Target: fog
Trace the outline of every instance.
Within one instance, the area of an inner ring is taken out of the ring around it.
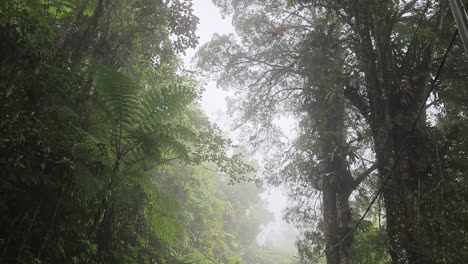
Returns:
[[[287,198],[281,189],[275,187],[266,186],[266,190],[262,195],[266,201],[269,210],[273,213],[274,217],[268,225],[264,227],[257,239],[261,244],[270,244],[282,250],[289,251],[295,250],[295,239],[298,232],[294,227],[283,220],[282,213],[287,205]],[[199,37],[199,47],[210,40],[214,34],[224,34],[233,33],[234,29],[232,25],[229,17],[222,18],[218,8],[210,1],[206,0],[193,0],[195,15],[200,19],[197,34]],[[215,81],[210,81],[202,83],[204,91],[201,103],[202,108],[211,121],[217,124],[224,132],[235,140],[238,140],[236,133],[231,131],[231,121],[227,112],[227,105],[226,98],[234,93],[229,92],[216,87]],[[291,131],[292,126],[290,125],[292,121],[282,118],[277,124],[283,131],[285,135],[293,135],[295,131]],[[192,60],[198,49],[192,49],[187,51],[184,60],[187,68],[195,69]],[[262,160],[261,154],[255,154],[258,161]]]

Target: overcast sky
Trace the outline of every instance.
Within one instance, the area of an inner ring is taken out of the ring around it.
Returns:
[[[266,227],[259,237],[259,241],[264,242],[270,240],[275,245],[287,250],[294,250],[294,230],[291,231],[292,227],[282,220],[282,211],[286,206],[287,201],[285,196],[279,191],[274,189],[270,189],[263,195],[268,203],[269,210],[273,212],[275,216],[275,221]],[[223,34],[234,32],[234,29],[231,24],[230,18],[222,18],[218,9],[212,4],[211,0],[193,0],[194,4],[195,15],[199,17],[200,21],[198,28],[198,33],[200,46],[210,40],[214,33]],[[204,88],[206,89],[202,98],[201,106],[212,122],[216,122],[221,129],[227,134],[231,134],[229,130],[229,122],[228,120],[226,98],[229,93],[217,88],[214,83],[208,83]],[[188,66],[196,50],[189,50],[184,60]]]
[[[229,18],[223,19],[222,18],[218,9],[212,4],[211,0],[193,0],[194,4],[195,15],[200,18],[200,23],[198,26],[199,46],[211,40],[214,33],[221,34],[226,34],[234,31]],[[219,117],[221,114],[226,112],[227,107],[225,98],[227,97],[228,93],[219,89],[212,83],[207,86],[202,99],[202,107],[206,114],[213,120],[219,121]],[[188,66],[197,49],[190,49],[184,59],[184,60]],[[226,124],[217,124],[223,127]]]

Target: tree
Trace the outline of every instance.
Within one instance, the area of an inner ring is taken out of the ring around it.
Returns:
[[[1,262],[14,263],[127,263],[182,262],[174,251],[185,249],[185,239],[179,231],[184,222],[180,221],[180,211],[172,207],[175,197],[165,198],[168,194],[165,188],[174,185],[156,177],[157,170],[169,163],[177,161],[188,166],[208,161],[214,163],[220,171],[236,180],[253,169],[241,160],[241,155],[229,155],[232,146],[195,106],[198,95],[196,83],[189,77],[179,73],[177,53],[197,44],[195,33],[197,18],[193,16],[190,1],[113,2],[103,0],[51,2],[5,1],[0,4],[2,15],[0,29],[3,42],[0,57],[1,94],[0,143],[0,166],[2,171],[0,232]]]
[[[255,132],[260,132],[264,129],[269,130],[278,111],[290,111],[302,119],[304,133],[298,141],[294,149],[303,153],[295,156],[287,156],[293,159],[287,169],[292,169],[300,173],[305,173],[304,180],[300,184],[320,190],[323,194],[324,231],[326,238],[329,263],[349,263],[351,259],[351,236],[341,245],[337,246],[342,236],[350,230],[351,218],[348,200],[351,193],[372,170],[368,171],[362,175],[353,179],[347,158],[350,145],[346,143],[348,135],[344,129],[345,117],[344,85],[341,79],[343,72],[343,58],[331,59],[330,55],[341,53],[337,34],[333,33],[334,27],[325,14],[308,9],[290,11],[282,7],[280,2],[268,3],[264,1],[258,1],[248,4],[243,2],[234,7],[234,24],[237,25],[242,42],[238,43],[234,37],[217,37],[200,52],[200,65],[214,71],[221,70],[220,85],[231,85],[244,91],[244,87],[248,87],[244,95],[249,104],[245,107],[240,107],[243,114],[243,121],[264,124],[263,128],[257,125]],[[287,36],[278,37],[267,34],[262,30],[277,25],[289,29]],[[316,163],[314,159],[320,160],[315,167],[303,163]],[[314,19],[312,15],[323,16],[322,20]],[[262,7],[267,7],[264,12],[256,13]],[[213,58],[213,53],[218,53],[219,57]],[[260,30],[253,32],[253,27]],[[287,174],[284,169],[281,173]]]
[[[311,181],[306,172],[323,171],[327,164],[324,153],[332,153],[342,157],[342,162],[350,162],[363,153],[371,157],[375,155],[375,165],[353,170],[364,172],[361,177],[354,172],[354,182],[361,182],[375,167],[379,168],[380,182],[384,198],[389,249],[393,263],[432,263],[445,258],[443,253],[432,250],[438,242],[437,233],[432,228],[435,223],[430,215],[435,213],[429,198],[438,187],[437,156],[438,142],[432,140],[438,129],[430,121],[428,108],[437,103],[437,96],[446,90],[434,90],[436,81],[447,87],[452,86],[437,72],[444,59],[454,26],[447,4],[415,1],[289,1],[225,1],[217,3],[225,13],[233,13],[233,21],[239,37],[215,37],[200,54],[200,65],[214,72],[221,72],[218,83],[222,86],[231,86],[239,88],[242,99],[250,103],[235,105],[242,113],[242,122],[251,121],[256,129],[260,123],[269,128],[278,112],[290,111],[302,118],[305,107],[316,115],[322,113],[322,124],[313,124],[317,131],[311,129],[299,139],[301,154],[292,155],[299,161],[283,170],[288,185],[295,192],[310,198],[310,188],[322,189],[328,198],[324,200],[323,209],[327,215],[339,215],[335,210],[326,210],[325,200],[332,201],[335,186],[326,181]],[[329,252],[346,245],[355,229],[349,229],[336,238],[326,233],[328,261],[336,262],[338,252]],[[335,88],[327,97],[315,91],[307,105],[303,102],[308,99],[305,87],[326,87],[324,83]],[[324,133],[332,126],[337,134],[348,142],[339,144]],[[328,41],[334,52],[327,53],[324,48],[315,54],[314,46]],[[298,210],[308,218],[307,211],[312,207],[305,197]],[[289,30],[283,35],[266,34],[278,26]],[[464,53],[458,40],[453,47],[453,53]],[[337,100],[331,107],[322,103],[325,98]],[[344,177],[340,184],[346,185],[351,182],[350,177]],[[340,100],[344,100],[345,110],[339,110]],[[345,123],[338,123],[345,112]],[[261,138],[261,130],[252,130]],[[337,225],[336,220],[323,226]],[[319,141],[310,137],[316,133]],[[304,80],[316,82],[314,86]],[[307,55],[316,60],[307,60]],[[439,80],[430,80],[436,75]],[[361,217],[356,225],[363,222]],[[340,129],[346,131],[344,137]]]

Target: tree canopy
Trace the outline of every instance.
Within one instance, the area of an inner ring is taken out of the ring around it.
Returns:
[[[467,263],[468,148],[468,90],[468,60],[447,0],[213,0],[222,15],[231,19],[236,32],[226,35],[215,34],[211,41],[198,47],[197,27],[200,19],[194,15],[193,0],[145,0],[141,1],[105,0],[6,0],[0,2],[0,263],[93,263],[240,264],[379,263],[406,264]],[[181,59],[188,49],[199,47],[195,60],[198,68],[221,88],[235,91],[229,105],[236,126],[248,140],[236,144],[201,111],[200,103],[204,88],[195,71],[187,70]],[[273,218],[262,193],[272,185],[285,189],[290,200],[283,217],[298,228],[297,254],[257,239]],[[287,119],[291,131],[284,131],[278,123]],[[255,151],[265,159],[257,163]]]
[[[236,34],[215,37],[199,51],[198,66],[204,71],[216,73],[219,87],[237,90],[237,98],[232,106],[241,125],[253,131],[252,144],[269,144],[268,138],[278,136],[274,134],[275,120],[284,115],[297,119],[299,135],[290,146],[279,145],[278,151],[267,157],[271,183],[287,186],[291,202],[285,216],[303,231],[297,243],[302,263],[312,263],[326,256],[326,263],[458,263],[466,261],[466,255],[454,249],[465,242],[466,236],[462,218],[453,218],[464,210],[462,204],[452,207],[447,204],[464,200],[458,195],[466,193],[463,172],[444,163],[459,155],[451,152],[463,145],[463,139],[452,134],[465,126],[466,89],[461,88],[466,81],[466,58],[448,3],[441,1],[289,1],[271,0],[241,1],[214,1],[224,14],[231,15]],[[453,101],[445,96],[457,90],[461,99]],[[457,197],[448,198],[447,188],[455,192]]]
[[[270,255],[272,251],[258,244],[256,237],[271,217],[261,196],[263,189],[253,183],[255,165],[249,153],[234,145],[202,112],[198,102],[202,89],[195,79],[184,70],[180,57],[188,48],[194,48],[198,42],[196,30],[199,19],[193,15],[192,1],[123,1],[91,0],[39,1],[3,1],[0,5],[0,35],[1,41],[0,62],[0,168],[1,174],[0,197],[0,263],[251,263],[243,257],[245,250],[255,248],[248,256]]]

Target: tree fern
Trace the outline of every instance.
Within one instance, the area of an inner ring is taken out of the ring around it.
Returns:
[[[126,157],[126,162],[131,163],[142,160],[149,156],[161,162],[164,155],[174,155],[174,157],[185,157],[188,151],[183,142],[192,138],[196,135],[189,129],[178,122],[177,117],[193,100],[195,95],[192,88],[178,84],[172,84],[150,87],[142,87],[122,73],[110,70],[100,65],[98,69],[98,76],[96,84],[96,90],[98,102],[105,114],[106,122],[110,122],[110,131],[108,131],[110,145],[113,146],[116,156],[120,158]]]

